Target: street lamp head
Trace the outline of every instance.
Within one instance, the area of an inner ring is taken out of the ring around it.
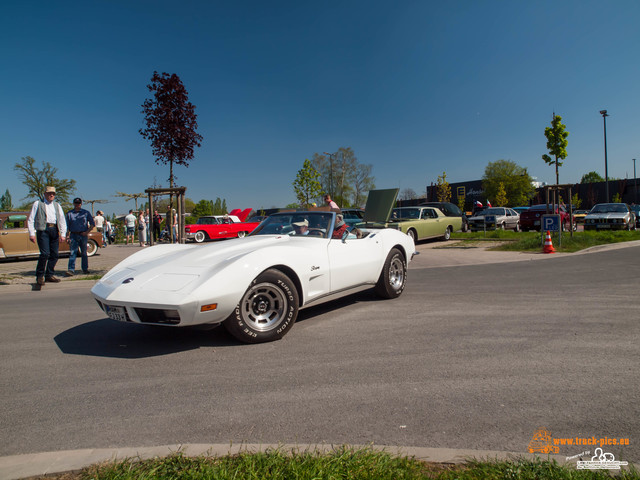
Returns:
[[[610,116],[607,114],[607,110],[601,110],[599,113],[604,116]]]

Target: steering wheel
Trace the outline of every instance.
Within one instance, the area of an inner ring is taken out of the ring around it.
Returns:
[[[325,236],[325,232],[321,229],[317,228],[309,228],[309,236],[314,236],[323,237]]]

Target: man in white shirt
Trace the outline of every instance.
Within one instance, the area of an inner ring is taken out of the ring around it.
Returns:
[[[55,275],[55,267],[59,254],[59,243],[65,240],[67,230],[65,216],[61,206],[58,202],[54,201],[56,192],[54,186],[45,186],[44,201],[37,200],[33,204],[27,225],[31,242],[38,244],[40,254],[36,269],[36,278],[38,285],[42,286],[45,282],[61,282]]]

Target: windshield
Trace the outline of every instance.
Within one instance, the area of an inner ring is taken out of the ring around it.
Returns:
[[[266,235],[285,235],[300,236],[312,238],[327,238],[333,229],[334,214],[330,212],[292,212],[284,213],[274,214],[265,219],[249,236]]]
[[[599,204],[594,206],[590,213],[627,213],[628,211],[626,205],[622,204]]]
[[[220,223],[217,218],[213,217],[201,217],[195,222],[199,225],[215,225]]]

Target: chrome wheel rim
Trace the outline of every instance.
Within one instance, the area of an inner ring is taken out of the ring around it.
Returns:
[[[288,302],[283,292],[277,287],[270,283],[263,283],[255,285],[246,292],[240,304],[240,313],[242,320],[248,324],[251,328],[257,331],[268,331],[278,326],[282,321],[288,310]]]
[[[205,237],[203,232],[202,231],[198,231],[195,235],[195,241],[199,243],[203,242]]]
[[[389,285],[396,291],[400,289],[403,286],[405,277],[404,264],[400,256],[395,256],[390,263],[389,270]]]
[[[245,232],[243,231],[239,231],[241,232],[238,232],[237,236],[238,238],[242,238],[245,237]]]

